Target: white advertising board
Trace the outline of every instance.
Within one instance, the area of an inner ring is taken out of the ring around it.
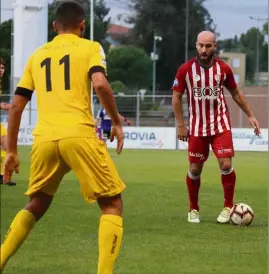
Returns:
[[[176,149],[176,133],[175,128],[135,127],[124,127],[124,148],[131,149]],[[261,129],[261,135],[257,136],[254,134],[253,129],[247,128],[242,129],[236,128],[232,130],[234,146],[235,151],[268,151],[268,129]],[[35,126],[31,125],[21,125],[18,138],[18,145],[30,145],[33,143],[33,139],[32,132]],[[186,150],[188,148],[188,144],[185,142],[178,141],[178,148],[182,150]],[[108,141],[107,144],[108,148],[116,148],[116,139],[112,143]]]
[[[34,129],[34,126],[32,125],[21,125],[19,130],[18,139],[18,145],[32,145],[33,141],[33,138],[32,133]],[[7,124],[5,123],[2,124],[7,128]]]
[[[235,151],[268,151],[268,129],[261,129],[261,135],[257,137],[254,133],[253,129],[232,129],[234,146]]]
[[[34,126],[32,125],[23,125],[25,126],[21,126],[19,130],[18,141],[18,145],[32,145],[33,141],[33,137],[32,133],[34,129]]]
[[[124,127],[124,148],[139,149],[176,149],[176,133],[175,128],[163,128],[141,127]],[[108,141],[107,144],[109,148],[116,148],[116,141],[112,142],[112,143]]]
[[[161,128],[139,127],[124,127],[124,148],[143,149],[176,149],[175,128]],[[32,132],[35,126],[29,125],[24,125],[20,127],[18,139],[18,145],[32,145],[33,139]],[[109,140],[107,143],[108,148],[116,148],[116,139],[112,144]]]

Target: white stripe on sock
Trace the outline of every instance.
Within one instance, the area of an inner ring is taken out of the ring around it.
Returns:
[[[234,169],[233,168],[232,166],[230,169],[226,171],[222,171],[222,173],[221,171],[222,175],[228,175],[232,173]]]
[[[194,180],[198,180],[200,177],[200,175],[196,175],[192,174],[189,170],[188,172],[188,175],[190,179]]]

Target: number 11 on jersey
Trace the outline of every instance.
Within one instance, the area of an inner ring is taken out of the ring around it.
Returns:
[[[66,55],[59,61],[59,65],[64,65],[64,82],[65,90],[69,90],[71,89],[70,84],[70,55]],[[51,73],[54,73],[52,72],[51,71],[51,58],[46,58],[40,63],[42,69],[45,65],[45,69],[46,87],[46,91],[48,92],[52,91],[52,86]]]

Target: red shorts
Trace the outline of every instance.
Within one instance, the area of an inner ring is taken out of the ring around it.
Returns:
[[[234,156],[234,151],[232,135],[231,131],[230,130],[219,134],[211,136],[190,136],[189,142],[188,145],[189,161],[192,163],[202,163],[206,161],[209,155],[209,146],[211,145],[213,151],[217,158],[229,158]]]

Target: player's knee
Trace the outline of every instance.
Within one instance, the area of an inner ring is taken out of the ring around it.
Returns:
[[[226,172],[230,171],[232,169],[232,165],[231,161],[225,161],[221,163],[220,166],[221,171]]]
[[[198,169],[192,168],[193,169],[189,169],[189,173],[194,177],[199,177],[201,173],[202,172]]]
[[[98,199],[98,203],[101,209],[103,214],[108,214],[122,216],[123,204],[121,196],[121,194],[118,194],[118,195],[111,197],[102,197]]]
[[[29,203],[26,205],[25,209],[32,213],[35,217],[37,221],[43,216],[48,209],[52,201],[53,197],[53,196],[41,192],[37,192],[39,193],[35,193],[32,197],[31,195]]]
[[[189,169],[189,173],[193,175],[195,177],[197,177],[201,175],[202,171],[202,165],[191,164]]]

